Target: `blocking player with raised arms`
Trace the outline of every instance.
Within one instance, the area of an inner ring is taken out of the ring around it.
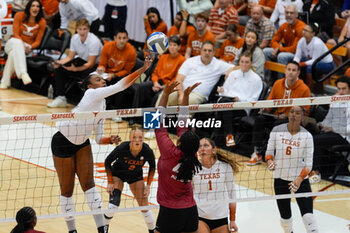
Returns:
[[[150,193],[150,188],[155,171],[155,157],[152,149],[144,141],[143,133],[141,129],[137,127],[133,127],[130,133],[129,138],[130,141],[124,142],[115,148],[108,156],[105,161],[105,166],[107,174],[108,180],[107,192],[110,194],[110,199],[108,205],[108,209],[117,209],[120,203],[122,190],[124,186],[124,182],[128,183],[133,194],[140,206],[148,206],[148,197]],[[154,233],[155,223],[153,212],[150,210],[141,210],[150,233]],[[144,185],[143,172],[142,168],[148,161],[149,167],[147,185]],[[109,225],[110,220],[113,218],[114,213],[105,213],[106,224]]]
[[[90,120],[73,120],[57,122],[56,125],[59,131],[53,136],[51,146],[55,168],[57,172],[61,189],[60,204],[62,212],[66,214],[65,218],[68,229],[70,233],[76,233],[75,218],[68,213],[74,212],[74,204],[72,196],[74,188],[75,178],[75,173],[78,176],[81,187],[85,194],[89,206],[91,210],[100,210],[102,206],[102,201],[100,195],[95,187],[93,173],[93,157],[89,139],[94,129],[95,135],[95,139],[98,144],[108,144],[119,143],[120,138],[117,136],[104,137],[104,119],[92,119]],[[147,57],[143,66],[138,70],[122,79],[116,84],[106,87],[106,83],[100,75],[96,74],[90,74],[83,82],[83,86],[87,89],[78,105],[71,111],[76,112],[87,112],[85,111],[95,112],[104,111],[106,108],[105,98],[116,93],[124,90],[133,84],[143,72],[147,70],[153,61]],[[106,233],[105,222],[103,214],[96,214],[94,217],[99,233]]]
[[[219,153],[217,151],[214,141],[208,138],[201,138],[199,149],[197,153],[200,157],[202,166],[202,170],[194,176],[192,181],[194,194],[198,209],[199,219],[198,233],[213,233],[218,232],[222,233],[237,232],[238,228],[235,221],[236,217],[236,203],[222,203],[208,204],[204,202],[219,200],[232,200],[236,199],[234,184],[234,172],[238,172],[238,164],[233,159]],[[228,215],[230,220],[228,224]]]
[[[301,122],[305,115],[305,109],[300,106],[295,106],[291,108],[288,116],[289,122],[284,124],[279,125],[273,128],[268,143],[266,154],[266,158],[269,170],[274,170],[274,189],[276,195],[280,195],[294,193],[307,193],[312,192],[308,178],[308,175],[311,170],[313,161],[313,154],[314,148],[312,135],[306,129],[301,126]],[[318,233],[318,227],[315,219],[313,215],[313,202],[312,197],[298,197],[296,200],[300,210],[307,233]],[[285,199],[277,199],[277,203],[281,218],[281,225],[285,233],[293,233],[293,223],[290,202],[290,198]]]

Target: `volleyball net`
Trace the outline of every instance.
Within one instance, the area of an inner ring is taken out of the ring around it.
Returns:
[[[63,113],[23,115],[7,115],[1,112],[0,124],[0,222],[13,221],[17,210],[24,206],[32,206],[36,211],[39,218],[49,218],[62,217],[59,203],[60,187],[52,158],[51,145],[52,136],[57,132],[55,125],[56,121],[82,121],[100,119],[105,119],[105,135],[119,135],[123,141],[128,141],[131,128],[127,123],[128,119],[139,117],[142,121],[140,127],[155,128],[160,123],[167,125],[170,136],[175,143],[177,138],[175,134],[176,118],[179,108],[169,106],[166,110],[169,115],[167,119],[157,121],[153,114],[157,113],[155,108],[124,109],[99,112]],[[197,105],[190,106],[191,117],[187,125],[197,132],[200,137],[214,137],[225,138],[223,125],[219,116],[223,111],[250,110],[249,114],[252,115],[238,121],[235,134],[236,146],[230,147],[220,145],[221,139],[218,140],[219,152],[235,160],[240,165],[238,173],[234,174],[236,199],[212,199],[203,201],[208,204],[213,204],[223,202],[242,202],[306,196],[315,196],[346,194],[350,194],[348,171],[343,168],[347,166],[345,150],[337,155],[325,155],[327,161],[326,165],[329,172],[324,177],[321,170],[322,182],[311,184],[312,192],[308,193],[293,193],[282,195],[275,195],[273,185],[273,172],[269,171],[265,162],[254,166],[247,166],[252,150],[251,142],[252,138],[254,118],[259,114],[258,110],[264,108],[276,108],[296,106],[310,106],[309,124],[315,125],[325,117],[330,104],[350,103],[350,96],[328,96],[321,97],[280,100],[269,100],[250,102],[221,103]],[[106,189],[108,183],[104,165],[105,159],[116,145],[98,145],[94,140],[94,135],[91,136],[91,143],[94,161],[94,179],[103,200],[103,213],[106,209],[109,199]],[[113,211],[131,211],[158,208],[158,204],[156,199],[158,183],[158,174],[156,170],[149,197],[150,207],[139,207],[127,183],[125,183],[119,209]],[[83,192],[76,177],[73,198],[75,203],[76,215],[85,215],[95,213],[90,211]],[[155,139],[145,139],[145,143],[149,144],[154,152],[157,163],[159,156],[159,150]],[[208,187],[213,184],[209,181],[216,178],[215,171],[211,176],[207,177],[202,181],[208,183]],[[115,123],[110,119],[116,117],[123,117],[124,123]],[[342,106],[342,114],[349,116],[350,109]],[[265,129],[264,143],[267,143],[269,136],[269,130]],[[143,170],[146,181],[148,173],[148,165],[147,162]],[[334,185],[333,180],[342,180],[344,185]],[[332,177],[336,168],[338,169],[336,178]],[[211,190],[215,191],[215,187]]]

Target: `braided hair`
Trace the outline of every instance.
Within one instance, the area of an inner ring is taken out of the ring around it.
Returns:
[[[179,148],[184,154],[184,155],[178,162],[181,164],[178,171],[177,180],[181,180],[182,181],[186,184],[189,180],[192,180],[193,175],[197,172],[202,169],[202,167],[198,159],[197,160],[196,152],[198,151],[200,138],[199,140],[199,138],[193,131],[189,130],[184,133],[181,136],[179,140],[180,142]]]
[[[29,207],[24,207],[18,211],[16,215],[16,220],[17,224],[13,229],[11,232],[12,233],[22,233],[28,230],[29,230],[33,229],[36,223],[36,214],[33,208]]]

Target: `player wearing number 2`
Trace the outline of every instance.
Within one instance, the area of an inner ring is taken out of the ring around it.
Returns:
[[[140,206],[148,206],[148,197],[150,192],[150,188],[155,171],[155,157],[153,151],[148,144],[144,143],[144,139],[142,130],[136,127],[132,129],[129,137],[130,141],[124,142],[114,149],[105,160],[105,164],[108,180],[108,184],[107,191],[110,195],[110,200],[108,205],[108,209],[117,209],[120,203],[121,193],[124,186],[124,182],[128,183],[133,194],[139,205]],[[145,219],[149,232],[154,233],[155,222],[152,210],[142,210],[141,212]],[[149,169],[147,181],[147,186],[144,185],[143,172],[142,168],[147,161],[149,165]],[[113,213],[106,213],[105,216],[107,226],[113,217]]]
[[[274,170],[274,186],[275,194],[278,195],[289,194],[290,192],[301,193],[312,192],[308,178],[308,173],[311,171],[313,159],[313,152],[314,148],[312,135],[300,125],[305,113],[305,108],[298,106],[293,106],[289,113],[289,122],[275,127],[273,129],[270,136],[266,153],[266,158],[269,170]],[[313,202],[312,197],[299,197],[301,198],[296,198],[303,220],[307,233],[319,233],[318,228],[313,213]],[[291,208],[290,203],[290,198],[285,199],[278,199],[277,203],[281,218],[281,225],[285,233],[289,233],[293,232]]]
[[[237,163],[232,159],[217,152],[215,144],[210,138],[201,138],[198,153],[201,159],[202,170],[194,176],[193,183],[194,197],[198,206],[199,224],[198,233],[213,233],[218,232],[222,233],[237,232],[238,228],[235,222],[236,203],[230,203],[228,206],[226,203],[210,204],[205,204],[208,201],[235,199],[234,180],[234,172],[238,172]],[[230,221],[228,227],[228,215],[230,215]],[[201,205],[201,202],[205,203]]]

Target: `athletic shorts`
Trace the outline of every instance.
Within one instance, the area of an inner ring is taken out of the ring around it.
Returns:
[[[160,208],[156,224],[156,230],[162,233],[174,233],[189,232],[193,232],[198,230],[198,211],[196,205],[192,207],[183,209],[174,209],[165,207],[160,204]]]
[[[227,225],[228,225],[228,219],[226,218],[212,220],[199,217],[199,220],[205,222],[208,226],[211,229],[209,230],[213,230],[222,226]]]
[[[122,172],[112,169],[112,176],[118,177],[120,179],[124,182],[128,182],[126,183],[130,184],[134,183],[140,180],[143,180],[143,176],[142,171],[140,172],[134,173],[136,172]]]
[[[88,138],[84,143],[80,145],[76,145],[70,142],[62,133],[58,131],[53,137],[51,143],[51,149],[53,154],[58,157],[63,158],[67,158],[71,157],[75,155],[77,151],[86,146],[90,145],[90,142]]]

